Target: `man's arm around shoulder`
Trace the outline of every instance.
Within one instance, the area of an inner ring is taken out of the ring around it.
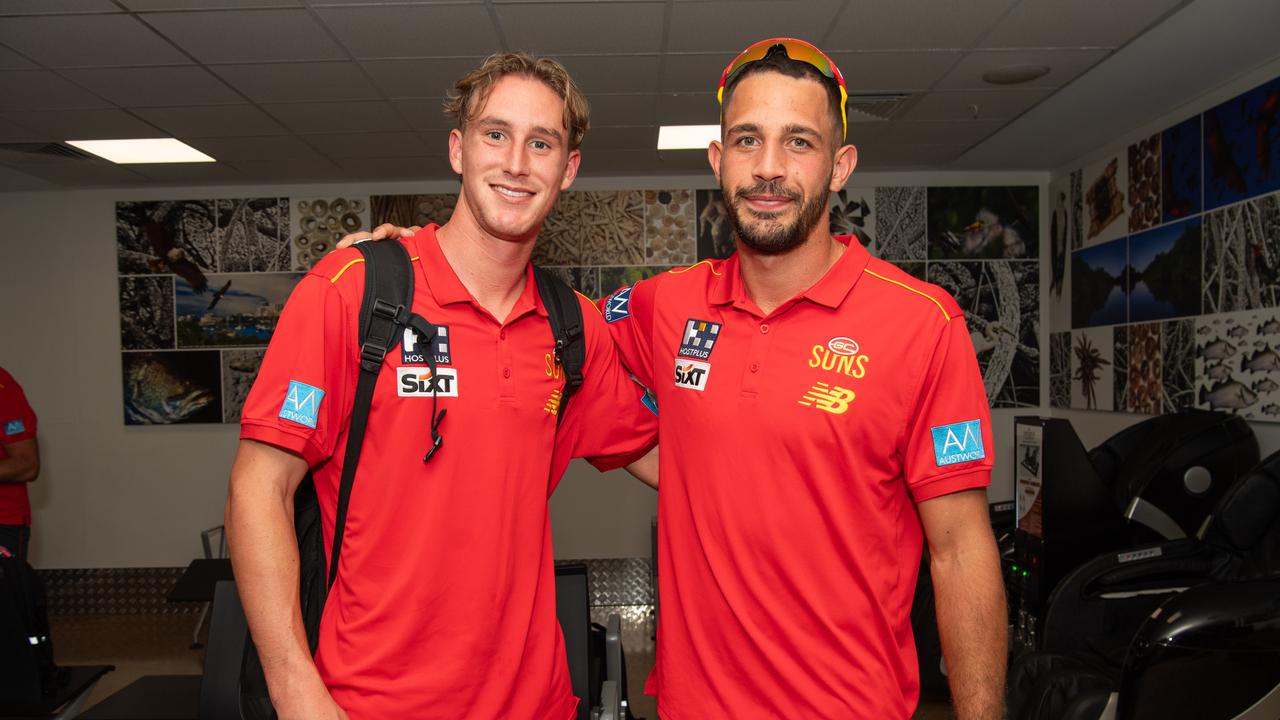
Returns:
[[[249,440],[241,440],[232,470],[224,523],[241,601],[267,680],[271,700],[281,720],[321,718],[325,720],[348,717],[331,698],[318,673],[309,651],[300,609],[299,588],[299,560],[293,521],[293,495],[309,468],[303,458],[273,446]]]
[[[930,550],[930,568],[935,594],[938,627],[956,716],[959,720],[1002,720],[1005,676],[1007,663],[1007,610],[997,548],[988,518],[985,489],[978,488],[945,495],[921,502],[918,507]]]
[[[40,467],[40,461],[37,440],[33,437],[3,446],[3,451],[6,455],[0,462],[0,482],[9,483],[26,483],[35,481],[39,475]]]

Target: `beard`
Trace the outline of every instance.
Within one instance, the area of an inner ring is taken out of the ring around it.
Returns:
[[[742,243],[755,252],[764,255],[776,255],[785,253],[802,244],[816,225],[827,217],[826,196],[806,198],[802,193],[788,189],[776,182],[760,182],[752,186],[735,190],[732,194],[724,193],[728,199],[728,217],[735,235]],[[771,224],[764,229],[748,224],[748,218],[766,222],[776,220],[782,214],[775,212],[765,213],[755,212],[745,207],[744,195],[770,195],[787,198],[800,204],[800,209],[795,220],[789,224]]]

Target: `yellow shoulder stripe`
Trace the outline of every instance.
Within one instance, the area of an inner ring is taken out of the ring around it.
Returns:
[[[587,301],[593,309],[596,309],[597,313],[603,317],[603,314],[597,306],[595,302],[590,298],[575,289],[574,292],[580,297]]]
[[[716,271],[710,260],[706,260],[704,259],[690,266],[681,268],[673,268],[668,271],[668,273],[675,274],[682,274],[691,270],[702,264],[706,264],[713,274],[720,277],[723,273]]]
[[[345,265],[330,279],[331,283],[335,284],[345,272],[355,264],[365,262],[364,258],[360,257],[350,261]],[[415,256],[410,258],[411,262],[417,262],[420,258],[420,256]]]
[[[926,298],[936,305],[944,317],[944,320],[949,322],[951,318],[947,313],[944,307],[937,299],[926,293],[917,289],[911,287],[899,281],[888,278],[868,269],[863,271],[870,275],[914,293]]]

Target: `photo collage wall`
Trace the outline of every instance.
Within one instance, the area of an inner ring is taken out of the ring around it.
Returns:
[[[1280,215],[1280,78],[1276,78],[1050,183],[1050,404],[1054,407],[1126,412],[1153,415],[1192,407],[1233,412],[1252,420],[1280,420]]]
[[[282,308],[297,280],[345,234],[386,222],[404,226],[446,222],[452,214],[456,194],[117,202],[116,213],[124,410],[125,424],[236,423]],[[832,233],[854,235],[874,254],[949,291],[964,310],[992,407],[1035,407],[1039,405],[1039,193],[1036,187],[880,187],[845,189],[834,198],[830,213]],[[637,190],[565,192],[544,224],[532,257],[589,297],[600,297],[621,286],[701,259],[728,257],[734,247],[724,200],[718,190]]]

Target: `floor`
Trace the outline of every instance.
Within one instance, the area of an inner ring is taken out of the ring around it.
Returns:
[[[117,669],[105,677],[94,690],[89,701],[89,707],[145,674],[201,674],[204,650],[190,650],[191,634],[197,618],[193,615],[69,615],[50,617],[56,661],[63,665],[90,664],[113,664]],[[643,694],[644,681],[654,661],[650,627],[643,617],[628,617],[629,613],[624,613],[624,647],[628,647],[626,661],[632,712],[639,718],[657,720],[654,698]],[[945,701],[922,702],[913,720],[943,720],[949,717],[949,707]]]

